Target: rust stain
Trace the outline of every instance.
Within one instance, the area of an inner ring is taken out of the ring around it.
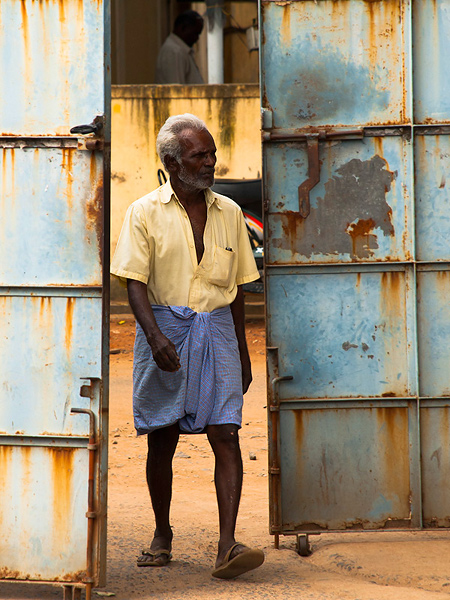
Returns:
[[[317,254],[330,255],[349,254],[353,260],[362,260],[373,257],[374,251],[379,247],[374,230],[379,228],[384,236],[393,237],[395,233],[392,221],[392,210],[386,198],[396,174],[388,170],[386,161],[378,155],[374,155],[371,159],[364,161],[353,159],[339,167],[334,174],[325,184],[325,196],[317,198],[316,205],[312,207],[309,215],[305,220],[298,212],[290,211],[275,215],[279,220],[284,235],[278,237],[272,236],[272,247],[286,249],[307,257]],[[362,236],[365,243],[354,243]]]
[[[362,256],[368,253],[371,254],[370,243],[371,238],[376,238],[372,233],[376,226],[375,220],[371,219],[359,219],[356,223],[350,224],[347,229],[347,232],[352,239],[352,252],[353,256]]]
[[[52,512],[53,520],[53,533],[55,541],[55,546],[59,547],[70,540],[70,534],[72,526],[71,519],[71,507],[73,491],[73,472],[74,450],[65,448],[45,448],[45,451],[49,453],[52,467],[53,508]]]
[[[393,407],[391,408],[383,408],[371,409],[375,410],[378,426],[379,445],[382,450],[379,454],[379,458],[383,465],[383,487],[392,495],[398,495],[402,504],[408,507],[410,487],[409,480],[409,452],[408,429],[408,409],[399,407]],[[395,515],[398,517],[405,517],[408,515]]]
[[[91,191],[86,206],[86,226],[88,231],[95,231],[97,238],[98,248],[101,249],[102,245],[103,219],[104,195],[103,178],[103,174],[98,172],[102,166],[101,163],[97,164],[96,154],[93,151],[90,158],[90,185]],[[87,242],[90,242],[89,237]]]
[[[62,148],[62,157],[61,170],[65,173],[66,177],[66,186],[65,195],[66,195],[69,213],[69,222],[71,218],[71,213],[73,206],[73,183],[74,179],[73,172],[73,156],[74,148]]]
[[[8,446],[0,446],[0,490],[6,490],[10,488],[11,463],[12,459],[12,447]],[[4,518],[3,509],[5,505],[5,501],[2,502],[0,502],[0,527],[2,523]],[[0,571],[0,577],[2,572]]]
[[[287,4],[282,6],[282,11],[281,36],[284,44],[290,45],[292,40],[291,21],[291,4]]]
[[[68,352],[70,353],[72,343],[73,321],[73,315],[75,300],[74,298],[67,298],[67,301],[65,317],[65,346]]]

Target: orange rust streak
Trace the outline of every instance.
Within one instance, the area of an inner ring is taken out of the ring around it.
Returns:
[[[68,298],[67,303],[65,319],[65,347],[69,353],[71,348],[72,343],[73,321],[74,299],[72,298]]]
[[[283,11],[282,15],[281,34],[284,43],[289,44],[291,43],[291,5],[287,4],[282,7],[282,11]]]
[[[410,487],[409,482],[409,454],[408,431],[408,412],[406,408],[396,407],[390,408],[381,408],[375,409],[378,422],[379,434],[384,433],[384,443],[380,438],[380,443],[384,450],[383,455],[380,455],[380,462],[384,457],[384,480],[387,490],[392,494],[403,493],[403,497],[399,494],[402,503],[407,504]]]
[[[67,187],[66,191],[68,207],[69,211],[71,211],[73,206],[73,192],[72,190],[74,178],[73,175],[73,156],[74,148],[63,148],[62,151],[62,162],[61,167],[66,173],[67,183]]]
[[[73,490],[73,466],[74,452],[72,449],[60,448],[46,448],[52,462],[53,507],[53,533],[55,540],[55,547],[60,547],[70,539],[71,523],[71,505]]]
[[[7,446],[0,446],[0,490],[7,490],[10,485],[10,471],[12,456],[12,448]],[[3,518],[2,506],[5,504],[0,502],[0,525],[2,524]]]

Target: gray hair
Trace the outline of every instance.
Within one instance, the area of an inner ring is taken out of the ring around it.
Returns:
[[[165,157],[168,155],[180,162],[182,151],[182,147],[180,143],[180,135],[184,130],[203,131],[208,131],[206,124],[200,119],[194,115],[186,112],[185,114],[169,117],[159,131],[156,142],[156,150],[161,161],[166,169]]]

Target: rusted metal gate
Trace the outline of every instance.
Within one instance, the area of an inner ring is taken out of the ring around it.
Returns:
[[[79,597],[84,583],[89,597],[92,585],[104,584],[106,547],[107,404],[109,217],[109,102],[108,0],[0,0],[0,216],[0,375],[0,579],[43,582],[65,582],[65,597]],[[69,132],[75,126],[94,123],[88,127]]]
[[[447,490],[450,473],[450,232],[448,175],[450,167],[450,83],[445,69],[450,51],[450,0],[300,0],[283,2],[262,0],[262,91],[269,403],[271,530],[277,541],[280,534],[316,533],[333,530],[450,527],[450,495]],[[308,536],[300,535],[299,552],[309,553]]]

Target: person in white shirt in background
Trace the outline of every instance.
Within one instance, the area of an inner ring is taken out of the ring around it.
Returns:
[[[204,82],[194,58],[193,46],[198,40],[203,29],[204,21],[200,14],[193,10],[189,10],[179,14],[175,21],[173,31],[165,41],[160,50],[157,58],[155,83],[160,84],[203,84]]]

